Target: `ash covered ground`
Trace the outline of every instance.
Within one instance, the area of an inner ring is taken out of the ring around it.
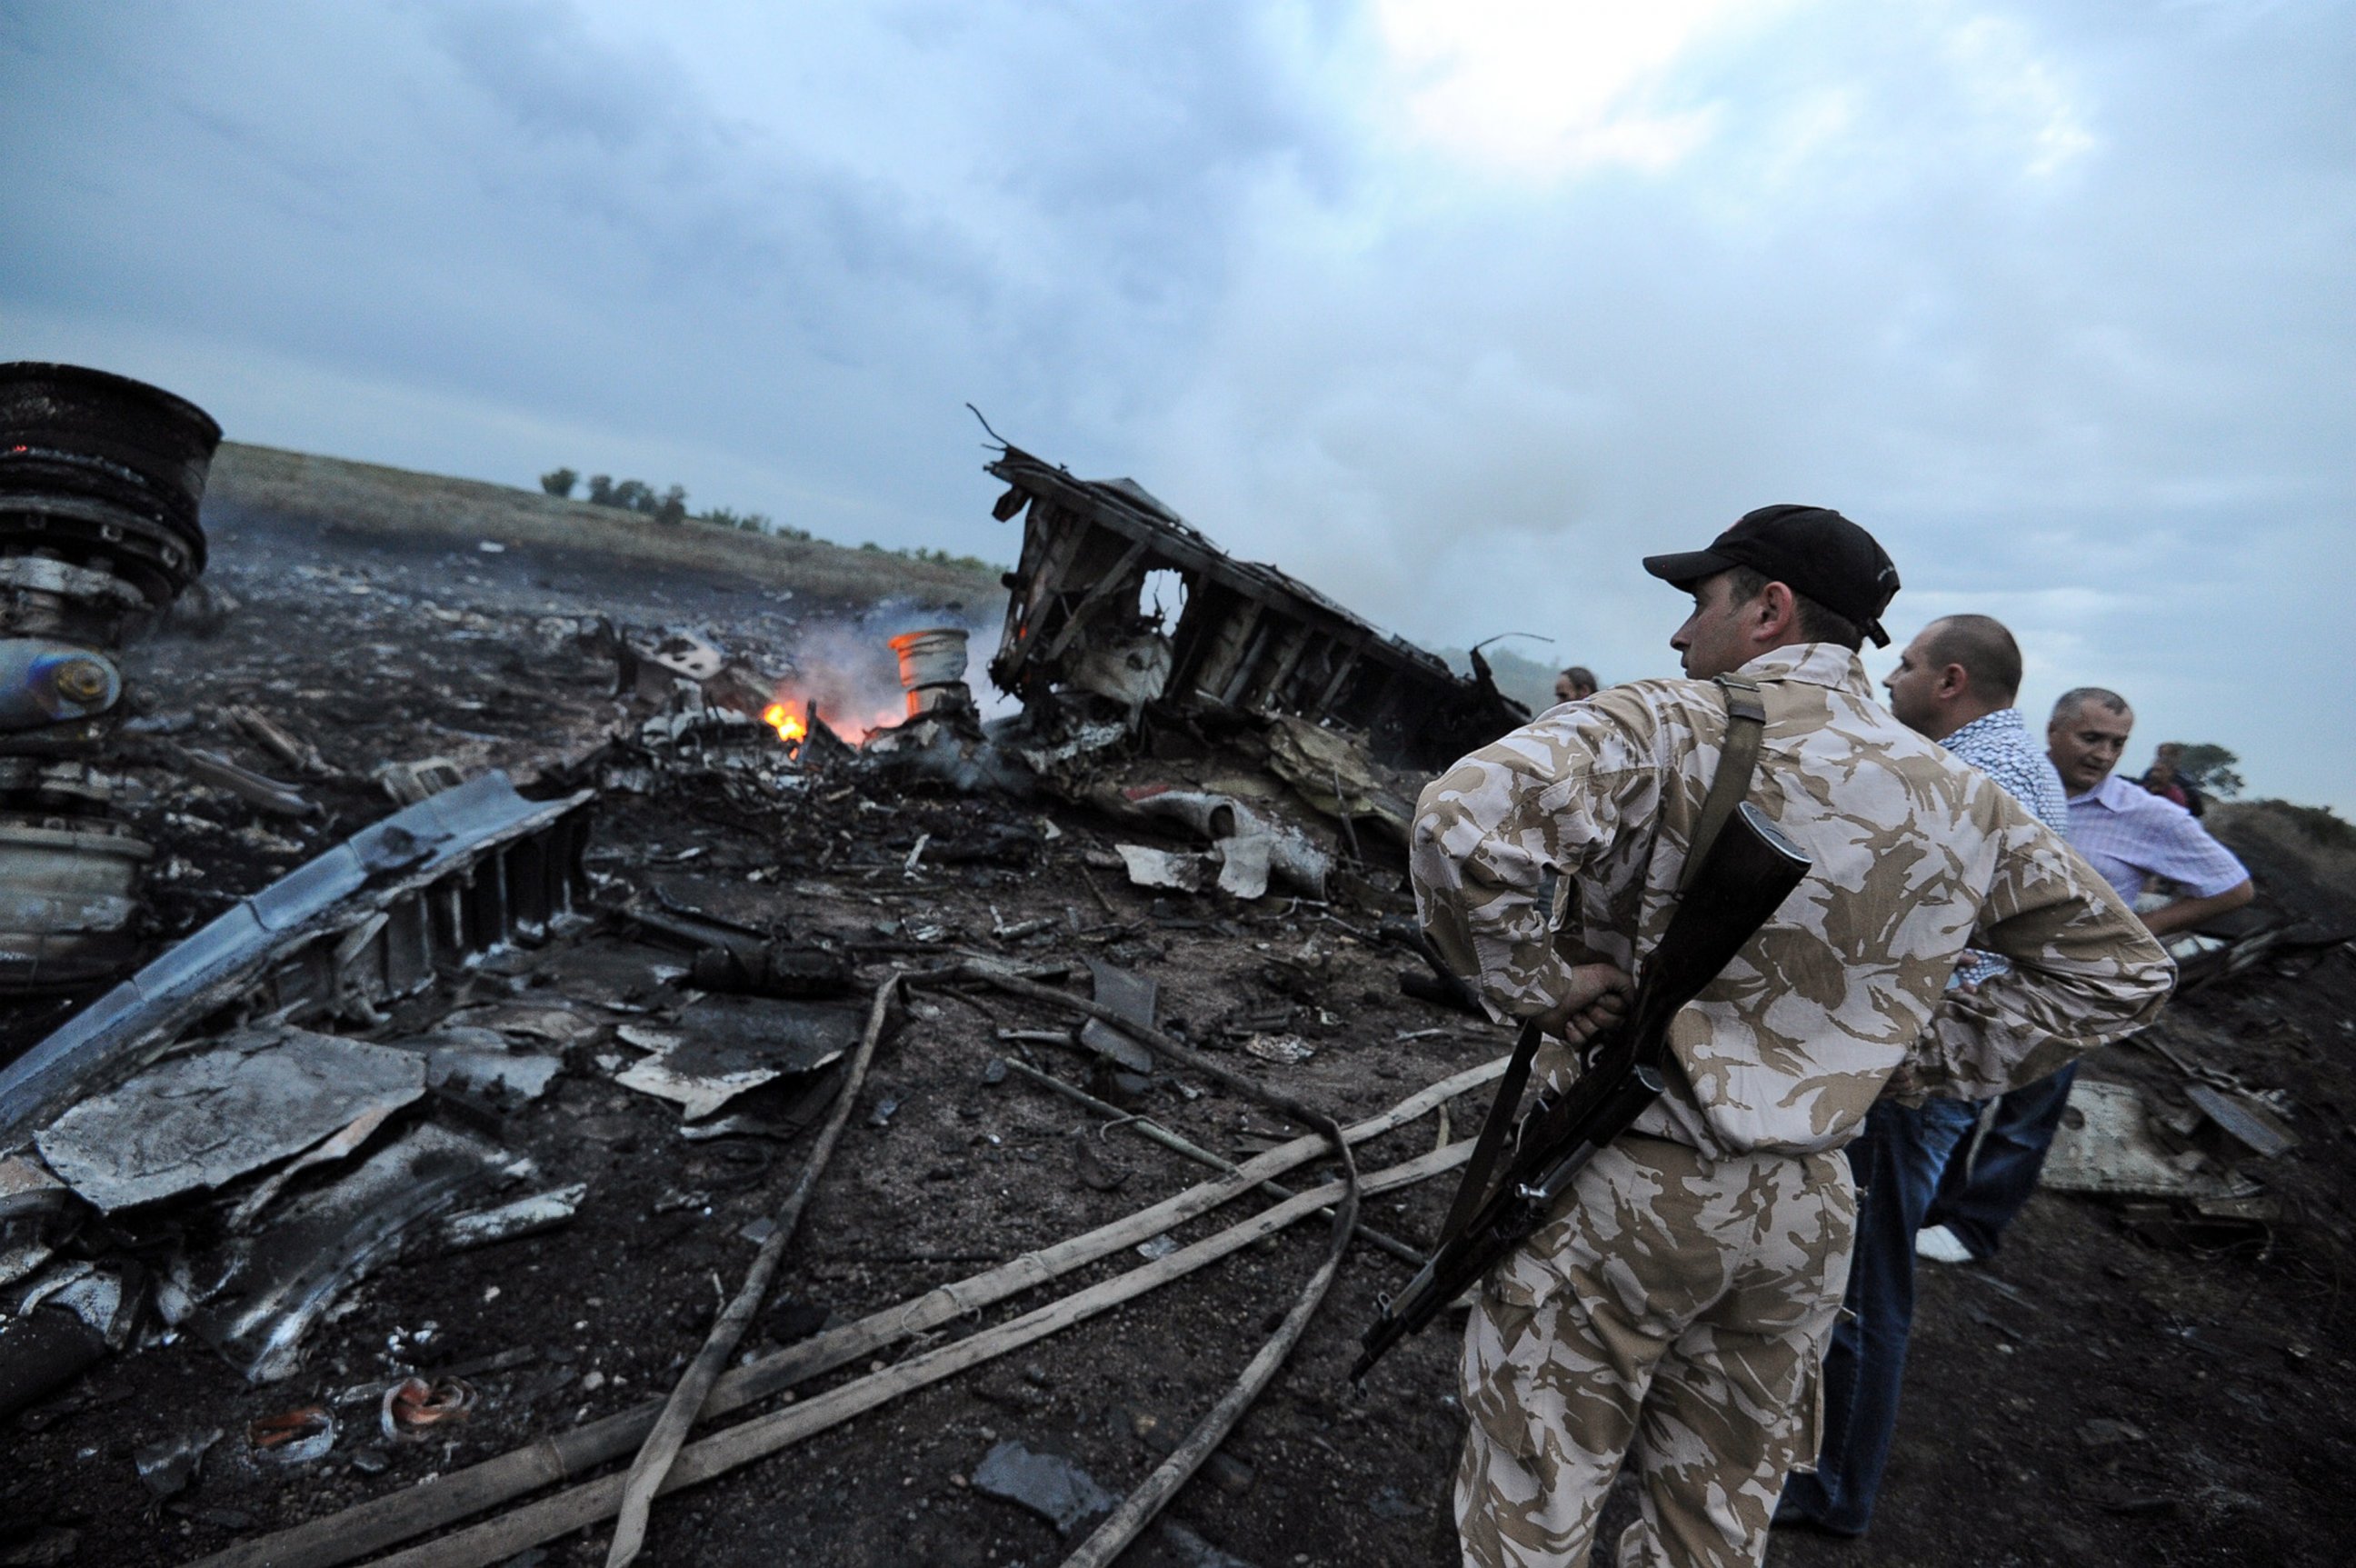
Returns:
[[[373,1272],[309,1337],[292,1377],[252,1387],[191,1336],[121,1353],[15,1423],[0,1562],[184,1563],[369,1499],[449,1483],[469,1466],[660,1396],[694,1352],[802,1164],[825,1085],[780,1079],[730,1105],[763,1130],[691,1141],[678,1106],[616,1081],[638,1053],[621,1031],[760,1031],[761,1001],[694,994],[681,950],[611,916],[406,1003],[376,1035],[415,1034],[461,1015],[563,1062],[548,1092],[484,1131],[536,1163],[533,1187],[586,1184],[570,1225],[484,1248],[418,1255]],[[2265,1225],[2222,1230],[2100,1198],[2040,1194],[1989,1266],[1924,1269],[1905,1415],[1874,1533],[1859,1543],[1778,1535],[1773,1563],[2340,1563],[2355,1533],[2356,1373],[2346,1291],[2356,1144],[2356,961],[2345,942],[2286,944],[2171,1005],[2166,1041],[2279,1101],[2298,1147],[2248,1168],[2277,1204]],[[1355,894],[1331,903],[1141,891],[1108,863],[1115,843],[1195,846],[1047,796],[1026,803],[891,784],[837,761],[784,790],[743,775],[666,769],[598,801],[589,861],[601,907],[685,908],[851,957],[863,980],[979,953],[1087,988],[1091,960],[1154,981],[1162,1029],[1347,1122],[1504,1053],[1505,1032],[1398,989],[1419,961],[1384,930],[1411,908],[1377,849]],[[316,746],[328,771],[295,781],[324,814],[282,818],[151,768],[141,830],[169,851],[154,883],[159,946],[393,807],[367,776],[379,762],[439,756],[553,793],[616,727],[635,730],[596,628],[702,624],[730,650],[786,659],[819,625],[886,634],[996,609],[931,590],[893,600],[521,544],[490,554],[449,537],[340,531],[298,514],[213,508],[211,579],[240,602],[214,628],[168,630],[133,657],[154,719],[188,714],[188,736],[285,777],[224,714],[245,703]],[[659,1502],[647,1559],[663,1563],[1050,1564],[1079,1537],[975,1484],[989,1455],[1009,1441],[1073,1463],[1109,1494],[1133,1487],[1230,1384],[1316,1268],[1326,1228],[1314,1218],[1148,1294]],[[992,1062],[1105,1088],[1066,1012],[986,989],[926,987],[897,1015],[745,1350],[756,1358],[1125,1216],[1212,1174]],[[1361,1329],[1408,1266],[1361,1243],[1284,1371],[1126,1563],[1435,1564],[1454,1561],[1446,1500],[1461,1433],[1450,1324],[1400,1348],[1356,1395],[1343,1380]],[[2356,928],[2355,856],[2276,808],[2243,807],[2220,822],[2271,903],[2311,934]],[[1306,1130],[1206,1078],[1156,1069],[1132,1108],[1221,1155],[1239,1160]],[[799,1402],[1140,1265],[1130,1249],[799,1386]],[[379,1434],[380,1391],[408,1373],[465,1376],[479,1395],[467,1417],[406,1443]],[[337,1412],[337,1444],[310,1464],[268,1464],[247,1440],[256,1419],[315,1402]],[[1369,1172],[1466,1136],[1486,1103],[1479,1090],[1357,1149]],[[1365,1223],[1429,1243],[1453,1186],[1446,1176],[1366,1200]],[[220,1430],[191,1485],[159,1500],[134,1467],[145,1445]],[[2100,1054],[2089,1070],[2170,1101],[2183,1077],[2159,1052],[2132,1044]],[[1187,785],[1234,777],[1234,756],[1176,751],[1122,762],[1122,778]],[[603,1562],[603,1525],[532,1548],[536,1563]],[[1175,1229],[1183,1244],[1235,1221],[1249,1199]],[[46,1032],[56,1012],[22,1008],[9,1025],[19,1043]]]

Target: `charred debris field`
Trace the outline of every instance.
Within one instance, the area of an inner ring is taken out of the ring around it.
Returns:
[[[156,1015],[93,1025],[92,993],[7,1004],[5,1056],[30,1062],[72,1034],[125,1043],[103,1072],[64,1052],[6,1139],[0,1563],[603,1563],[619,1473],[761,1250],[832,1117],[841,1134],[650,1525],[644,1562],[1042,1565],[1064,1561],[1181,1445],[1293,1314],[1328,1252],[1341,1169],[1307,1112],[1355,1127],[1359,1233],[1275,1376],[1120,1561],[1139,1564],[1438,1564],[1454,1561],[1447,1499],[1460,1439],[1451,1317],[1348,1388],[1357,1335],[1431,1240],[1509,1036],[1466,1010],[1419,950],[1398,847],[1404,811],[1459,736],[1495,721],[1494,692],[1370,642],[1273,574],[1228,562],[1141,489],[1083,485],[1013,452],[992,468],[1028,521],[1012,589],[1021,637],[998,643],[1007,590],[886,556],[718,564],[510,530],[474,489],[280,456],[208,499],[206,590],[131,655],[135,828],[154,845],[142,952],[152,962],[260,908],[249,952]],[[2158,1029],[2096,1057],[2049,1190],[1987,1266],[1923,1268],[1905,1416],[1871,1537],[1776,1537],[1777,1563],[2340,1563],[2356,1536],[2356,1366],[2348,1296],[2356,1131],[2356,854],[2320,815],[2265,803],[2221,811],[2216,825],[2257,874],[2260,905],[2198,957]],[[1016,708],[895,635],[971,630],[1028,700],[1019,733],[984,721]],[[1187,609],[1163,636],[1141,614],[1136,578],[1182,573]],[[354,880],[316,886],[347,849]]]

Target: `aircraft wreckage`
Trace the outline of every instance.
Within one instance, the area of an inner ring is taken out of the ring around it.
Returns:
[[[1146,1534],[1160,1562],[1236,1565],[1213,1540],[1348,1477],[1353,1492],[1336,1560],[1376,1561],[1375,1540],[1440,1506],[1412,1477],[1444,1473],[1457,1419],[1428,1400],[1371,1406],[1383,1443],[1312,1390],[1292,1396],[1256,1449],[1235,1426],[1331,1295],[1352,1327],[1402,1279],[1466,1141],[1506,1041],[1422,948],[1400,875],[1407,814],[1423,777],[1526,718],[1477,665],[1468,678],[1270,567],[1236,561],[1131,480],[1086,481],[1011,446],[987,466],[1023,540],[989,676],[1018,706],[991,719],[966,682],[965,627],[922,620],[892,628],[898,693],[847,693],[791,646],[764,652],[723,627],[626,626],[600,616],[421,619],[421,650],[453,624],[502,652],[486,682],[571,680],[600,694],[521,783],[432,756],[327,760],[337,738],[245,700],[219,709],[209,747],[68,713],[83,765],[266,823],[320,824],[317,796],[380,803],[95,993],[0,1069],[0,1395],[33,1476],[86,1448],[123,1487],[122,1509],[43,1528],[42,1542],[220,1565],[505,1562],[612,1521],[659,1533],[766,1456],[839,1442],[862,1414],[894,1404],[918,1437],[874,1436],[892,1486],[865,1524],[835,1483],[763,1492],[806,1561],[862,1561],[850,1538],[890,1523],[911,1561],[1063,1553],[1101,1563]],[[2256,1209],[2259,1162],[2290,1147],[2274,1109],[2239,1086],[2205,1082],[2211,1111],[2135,1129],[2199,1189],[2164,1199],[2211,1225]],[[195,1357],[232,1369],[234,1393],[130,1399]],[[109,904],[104,945],[70,947],[79,981],[135,924]],[[68,581],[39,548],[1,559],[18,583]],[[370,636],[391,639],[404,609],[374,592]],[[160,567],[134,579],[144,605],[178,590]],[[111,625],[73,644],[119,668]],[[1401,1354],[1442,1386],[1444,1347]],[[1154,1517],[1195,1477],[1183,1520]]]

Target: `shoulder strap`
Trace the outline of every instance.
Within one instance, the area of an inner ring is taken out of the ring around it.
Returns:
[[[1728,698],[1729,724],[1720,758],[1705,801],[1681,875],[1679,892],[1686,892],[1719,832],[1749,792],[1762,739],[1766,714],[1757,683],[1738,675],[1721,675],[1716,679]],[[1516,1111],[1542,1036],[1536,1021],[1526,1021],[1474,1148],[1465,1166],[1449,1217],[1440,1232],[1443,1238],[1456,1237],[1487,1197],[1489,1180]]]
[[[1677,890],[1682,894],[1689,888],[1717,836],[1749,792],[1760,751],[1766,718],[1758,683],[1739,675],[1720,674],[1715,682],[1724,692],[1729,709],[1727,731],[1719,759],[1687,850]]]

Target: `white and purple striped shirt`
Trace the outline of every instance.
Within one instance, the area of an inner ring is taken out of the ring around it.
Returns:
[[[2019,709],[2008,707],[1984,715],[1947,735],[1941,743],[1949,752],[1987,775],[2053,832],[2072,838],[2072,822],[2063,784],[2045,750],[2033,744]],[[1976,950],[1965,950],[1951,983],[1975,985],[2009,970],[2008,962],[1997,955]]]
[[[2068,799],[2069,838],[2073,847],[2130,903],[2152,876],[2162,876],[2186,888],[2190,897],[2205,898],[2224,892],[2248,879],[2248,870],[2183,808],[2115,773],[2091,791]]]

